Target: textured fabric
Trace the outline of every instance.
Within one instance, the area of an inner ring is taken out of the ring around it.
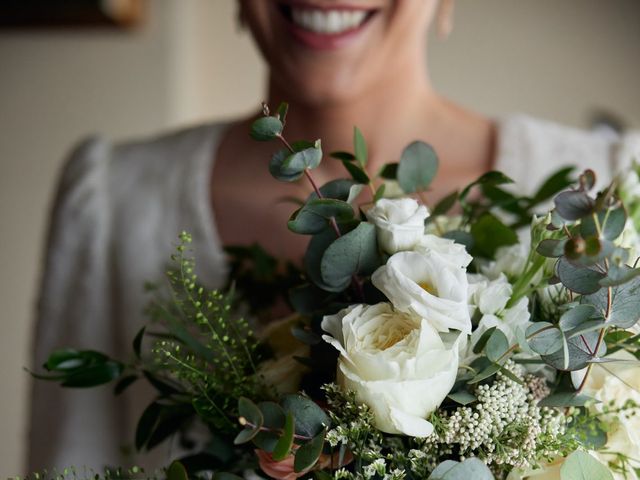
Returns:
[[[172,251],[171,243],[183,229],[191,232],[198,257],[198,275],[210,288],[220,286],[225,276],[225,263],[210,204],[209,178],[218,142],[228,124],[213,124],[190,129],[143,142],[114,145],[100,138],[88,139],[73,152],[64,170],[53,211],[39,300],[34,351],[34,366],[40,366],[53,349],[70,346],[104,351],[124,359],[129,358],[131,340],[144,322],[143,309],[148,299],[143,290],[144,283],[162,278],[163,268]],[[86,390],[66,390],[45,382],[35,382],[32,394],[29,467],[31,471],[54,467],[87,466],[100,469],[105,465],[162,465],[176,450],[168,444],[150,455],[134,457],[123,452],[123,447],[131,447],[136,422],[152,393],[138,385],[115,400],[110,386]],[[564,165],[575,164],[597,170],[602,183],[610,180],[612,169],[625,167],[640,150],[640,137],[631,135],[621,139],[609,134],[597,134],[564,127],[523,116],[512,116],[498,122],[498,141],[495,167],[515,179],[521,191],[532,192],[549,173]]]

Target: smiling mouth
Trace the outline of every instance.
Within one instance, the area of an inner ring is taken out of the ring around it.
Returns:
[[[377,12],[377,10],[372,10],[349,8],[338,8],[322,9],[304,5],[296,4],[280,3],[279,8],[280,12],[291,25],[297,28],[315,35],[332,36],[336,36],[354,32],[362,28]]]

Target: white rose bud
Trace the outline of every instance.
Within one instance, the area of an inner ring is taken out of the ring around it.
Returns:
[[[380,247],[389,254],[393,254],[399,251],[410,250],[419,242],[424,233],[424,223],[429,214],[427,208],[411,198],[402,198],[400,199],[381,199],[376,202],[375,206],[366,212],[368,220],[376,226],[377,236]]]
[[[446,345],[437,332],[425,319],[395,311],[387,302],[375,305],[354,305],[334,315],[323,317],[322,328],[329,334],[322,337],[340,352],[337,380],[344,389],[355,392],[358,401],[367,404],[374,414],[376,427],[386,433],[407,435],[417,437],[428,437],[433,431],[433,425],[425,419],[428,415],[436,410],[454,385],[458,367],[458,340],[452,345]]]
[[[446,332],[451,328],[467,334],[471,333],[471,322],[468,303],[468,282],[464,268],[455,265],[451,258],[444,259],[433,251],[429,253],[409,252],[400,252],[390,257],[386,264],[378,268],[371,277],[373,285],[384,293],[396,309],[426,319],[437,331]],[[463,262],[462,257],[458,263]]]

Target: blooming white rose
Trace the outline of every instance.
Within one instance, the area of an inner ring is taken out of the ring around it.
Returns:
[[[621,350],[607,356],[607,358],[615,358],[621,362],[610,362],[594,365],[585,383],[583,392],[601,402],[592,407],[601,412],[605,406],[612,408],[621,408],[628,400],[640,405],[640,367],[638,367],[637,360],[631,353]],[[634,459],[630,463],[633,468],[640,468],[640,412],[636,409],[627,410],[613,414],[609,414],[606,421],[611,423],[604,449],[612,453],[595,452],[596,456],[604,463],[610,462],[615,465],[617,461],[616,453],[625,455],[630,459]],[[619,479],[625,478],[622,474],[614,473],[614,478]],[[637,476],[631,473],[626,478],[636,480]]]
[[[454,240],[440,237],[430,234],[424,234],[414,248],[414,251],[422,253],[436,252],[442,259],[459,268],[465,268],[473,260],[472,256],[468,254],[464,245],[455,242]]]
[[[371,277],[373,285],[384,293],[396,309],[425,319],[438,331],[445,332],[452,328],[467,334],[471,333],[471,323],[468,306],[468,282],[464,267],[453,266],[450,259],[444,259],[436,253],[400,252],[389,258],[386,264],[378,268]]]
[[[386,302],[375,305],[353,305],[334,315],[324,317],[321,326],[328,334],[322,337],[340,352],[337,379],[341,387],[355,392],[358,400],[368,405],[374,414],[376,427],[384,432],[419,437],[428,437],[433,431],[433,425],[425,419],[432,412],[436,410],[454,385],[458,367],[458,351],[457,340],[451,345],[445,344],[435,329],[424,319],[397,311]]]
[[[366,212],[368,220],[376,226],[378,242],[381,248],[390,255],[399,251],[410,250],[416,245],[424,233],[424,223],[429,214],[427,208],[423,205],[419,205],[417,201],[411,198],[389,199],[382,199],[377,201],[374,207]]]

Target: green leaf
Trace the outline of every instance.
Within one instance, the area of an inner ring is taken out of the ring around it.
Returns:
[[[476,401],[477,397],[467,391],[461,391],[450,393],[447,397],[455,402],[464,406]]]
[[[478,383],[492,376],[503,368],[497,363],[492,363],[477,374],[473,378],[466,383],[473,384]]]
[[[474,249],[478,254],[487,258],[493,258],[497,249],[502,246],[506,246],[515,244],[519,241],[516,232],[507,226],[491,213],[484,213],[471,227],[471,234],[474,240]]]
[[[314,437],[331,425],[331,420],[321,407],[320,407],[313,401],[307,397],[295,394],[285,396],[281,403],[284,411],[290,413],[295,419],[295,433],[307,437]]]
[[[495,327],[491,327],[484,332],[482,334],[478,340],[473,347],[473,353],[477,354],[481,353],[484,349],[489,339],[493,333],[498,327],[493,326]]]
[[[434,207],[431,213],[431,216],[435,216],[444,215],[453,207],[458,199],[458,192],[454,191],[440,200]]]
[[[253,122],[250,132],[252,138],[258,141],[269,141],[274,139],[282,133],[284,126],[281,120],[275,117],[269,116],[265,117],[262,117]]]
[[[108,383],[120,377],[124,369],[124,365],[115,361],[110,360],[103,363],[95,364],[75,370],[67,375],[65,379],[61,384],[63,387],[82,388],[89,388]]]
[[[564,254],[566,239],[559,240],[557,239],[543,239],[540,243],[536,249],[536,252],[541,255],[548,258],[556,258],[560,257]]]
[[[609,469],[588,453],[581,451],[577,451],[569,455],[562,465],[560,472],[561,480],[615,480]]]
[[[296,172],[287,171],[284,167],[284,163],[291,153],[286,149],[280,149],[272,157],[269,166],[269,170],[271,174],[275,179],[286,182],[293,182],[298,180],[303,174],[305,170],[295,171]]]
[[[374,195],[373,202],[375,203],[379,200],[384,197],[384,195],[386,188],[386,184],[383,184],[379,186]]]
[[[397,172],[397,180],[400,186],[405,193],[412,193],[425,190],[430,185],[438,170],[438,159],[436,153],[430,145],[420,141],[415,141],[405,148],[402,153]]]
[[[281,122],[284,125],[286,121],[286,117],[288,110],[289,106],[287,102],[281,102],[278,107],[277,112],[277,117]]]
[[[319,139],[314,145],[300,150],[287,156],[287,158],[282,162],[281,171],[286,175],[293,175],[308,169],[314,169],[321,163],[322,157],[322,152]]]
[[[627,216],[624,207],[620,207],[606,211],[598,212],[596,215],[601,228],[603,238],[613,241],[623,232],[626,222]],[[598,230],[595,223],[594,214],[582,219],[580,227],[580,232],[583,237],[598,236]]]
[[[592,213],[594,206],[594,201],[585,193],[581,191],[574,191],[573,190],[563,192],[557,195],[554,200],[556,212],[564,219],[570,221],[580,220],[581,219]]]
[[[152,401],[143,412],[137,424],[135,435],[135,446],[137,450],[141,450],[146,445],[158,422],[162,409],[158,403]]]
[[[564,286],[573,292],[584,295],[592,294],[601,289],[600,282],[605,276],[604,274],[591,268],[575,266],[564,258],[560,258],[556,265],[556,274]]]
[[[342,161],[345,168],[356,182],[363,184],[369,184],[370,180],[367,174],[364,170],[354,163],[346,161]]]
[[[491,171],[484,174],[476,180],[465,187],[462,191],[459,196],[460,201],[463,203],[473,187],[478,186],[487,185],[492,186],[513,183],[513,180],[505,175],[501,172],[497,171]]]
[[[330,198],[318,198],[309,201],[300,209],[295,212],[288,222],[288,227],[292,232],[300,234],[314,234],[319,233],[325,229],[330,225],[330,219],[333,218],[338,222],[342,222],[353,219],[354,213],[351,205],[343,201]]]
[[[611,287],[611,310],[607,319],[605,324],[625,329],[628,329],[634,326],[640,318],[640,277],[636,277],[627,283],[613,287]],[[590,304],[594,306],[598,312],[605,316],[607,311],[608,299],[607,289],[603,289],[598,292],[581,298],[581,303]]]
[[[397,173],[399,165],[397,161],[392,163],[388,163],[383,166],[380,171],[378,175],[382,178],[389,180],[397,180]]]
[[[488,359],[493,362],[497,362],[509,349],[509,343],[507,338],[505,334],[500,330],[496,329],[491,335],[488,340],[485,349],[485,353]]]
[[[579,407],[583,406],[589,402],[593,402],[594,399],[586,395],[575,392],[561,392],[559,393],[555,393],[548,396],[541,400],[538,404],[540,406],[555,407],[559,408],[572,406]]]
[[[258,407],[262,413],[264,420],[263,426],[271,430],[280,430],[284,427],[286,420],[285,414],[282,408],[276,402],[259,402]],[[268,431],[260,431],[253,439],[255,445],[259,448],[271,453],[277,444],[279,437],[276,433]]]
[[[256,404],[249,399],[245,397],[240,397],[238,401],[238,408],[239,416],[244,418],[255,426],[253,427],[259,429],[263,426],[264,419],[261,411]]]
[[[362,134],[360,130],[356,127],[354,127],[354,138],[353,136],[355,158],[361,166],[363,170],[367,163],[368,155],[366,143]]]
[[[594,353],[597,345],[598,333],[594,332],[585,332],[585,333],[575,337],[567,339],[566,343],[567,345],[566,349],[562,348],[552,354],[546,355],[541,355],[542,360],[558,370],[567,371],[572,371],[579,370],[587,366],[589,362],[598,356],[600,352]]]
[[[282,435],[277,442],[273,450],[272,455],[273,460],[278,461],[284,460],[290,453],[293,444],[294,436],[294,430],[295,420],[292,412],[287,413]]]
[[[169,480],[189,480],[187,472],[184,466],[178,461],[173,461],[170,465],[167,470],[167,474],[166,479]]]
[[[562,168],[550,176],[545,181],[533,196],[532,201],[534,205],[542,202],[552,197],[559,192],[573,184],[574,182],[572,175],[576,167],[571,166]]]
[[[138,332],[135,337],[133,341],[133,348],[136,358],[140,359],[141,357],[141,346],[144,335],[147,326],[143,326]]]
[[[564,313],[562,315],[559,320],[559,325],[561,330],[566,332],[567,331],[575,329],[588,320],[596,313],[596,309],[591,305],[583,304],[581,305],[577,305],[572,307]]]
[[[325,431],[322,431],[311,440],[300,447],[295,453],[294,466],[294,472],[299,473],[311,469],[316,463],[322,453],[324,442]]]
[[[353,274],[370,275],[380,265],[375,226],[366,222],[361,222],[355,229],[335,240],[325,251],[321,263],[321,273],[324,284],[329,287],[329,290],[338,292],[347,288],[351,282]]]
[[[604,287],[617,286],[627,283],[640,275],[640,268],[632,268],[625,265],[619,267],[613,264],[610,267],[606,277],[600,280],[600,285]]]
[[[114,395],[120,395],[139,378],[137,375],[127,375],[129,376],[122,377],[117,383],[114,388]]]
[[[329,154],[330,157],[343,161],[351,162],[352,161],[356,160],[356,158],[352,153],[341,151],[337,151]]]
[[[329,286],[325,284],[321,272],[321,265],[323,257],[327,249],[337,238],[335,233],[330,228],[318,234],[314,235],[308,245],[304,259],[304,270],[312,283],[323,290],[329,291]]]
[[[437,466],[428,478],[428,480],[494,480],[494,477],[489,468],[478,458],[473,457],[467,459],[462,462],[447,460]]]
[[[346,201],[347,203],[351,193],[351,189],[355,186],[359,186],[349,179],[336,179],[328,182],[319,188],[322,197],[339,200]],[[313,192],[308,196],[307,201],[318,199],[317,193]]]
[[[562,332],[556,328],[551,328],[553,325],[547,322],[537,322],[528,327],[526,334],[529,337],[528,344],[533,351],[541,355],[546,355],[554,353],[563,348],[563,339]]]
[[[260,433],[260,430],[253,427],[247,426],[240,431],[236,436],[233,441],[233,445],[240,445],[249,442]]]

